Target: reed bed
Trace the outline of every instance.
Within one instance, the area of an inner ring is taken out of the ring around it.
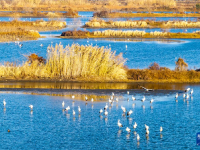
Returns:
[[[71,32],[72,31],[63,32],[60,37],[63,38],[169,38],[167,39],[174,38],[194,38],[200,38],[200,36],[199,32],[187,33],[178,33],[164,32],[156,31],[148,33],[144,32],[146,31],[131,30],[127,31],[117,30],[107,30],[103,31],[96,31],[92,32],[86,31],[88,32],[81,32],[81,34],[79,34],[79,31],[75,31]]]
[[[37,61],[33,61],[30,65],[27,61],[21,65],[13,65],[9,63],[0,66],[0,76],[4,78],[21,79],[54,79],[73,80],[78,79],[87,81],[92,80],[101,80],[99,81],[108,80],[122,80],[127,79],[126,72],[124,68],[124,65],[126,61],[122,56],[122,54],[116,55],[116,52],[106,48],[102,47],[96,47],[98,46],[92,47],[91,45],[87,46],[80,45],[74,44],[70,46],[62,47],[64,46],[58,43],[55,47],[51,46],[48,47],[47,59],[45,64],[40,63]]]
[[[83,27],[90,28],[200,28],[200,21],[193,22],[191,21],[153,21],[149,20],[131,21],[132,20],[126,21],[107,21],[107,22],[103,20],[98,19],[94,18],[96,19],[91,20],[84,25]]]
[[[15,31],[20,29],[31,30],[44,31],[60,29],[64,28],[68,25],[65,23],[67,22],[54,20],[50,21],[45,21],[41,20],[33,21],[24,21],[14,20],[12,21],[1,21],[0,23],[0,27],[1,25],[0,31]]]

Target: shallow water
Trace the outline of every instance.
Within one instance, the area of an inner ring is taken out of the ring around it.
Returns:
[[[175,90],[156,90],[152,92],[146,92],[142,90],[134,89],[129,89],[130,93],[129,95],[125,94],[127,90],[102,90],[98,89],[94,90],[87,90],[88,93],[95,93],[95,95],[101,94],[105,91],[104,95],[110,96],[112,92],[115,92],[115,96],[120,97],[118,103],[114,102],[112,106],[109,105],[107,118],[103,114],[99,117],[99,110],[104,107],[108,100],[106,99],[96,102],[95,98],[94,103],[82,101],[75,100],[73,104],[71,98],[60,96],[54,96],[38,95],[24,94],[21,92],[12,93],[1,92],[0,96],[1,102],[5,99],[7,103],[5,110],[2,105],[0,111],[1,116],[0,125],[0,134],[1,140],[0,145],[1,149],[101,149],[174,149],[199,149],[196,145],[196,133],[199,132],[199,125],[200,125],[198,112],[200,111],[199,104],[200,104],[199,97],[200,90],[199,85],[181,85]],[[187,100],[183,100],[180,90],[187,88],[188,86],[194,89],[193,97]],[[128,110],[133,110],[133,114],[129,117],[124,116],[120,106],[124,106]],[[138,143],[133,128],[134,122],[137,122],[138,126],[135,132],[140,135],[140,140]],[[70,106],[71,108],[67,114],[62,109],[61,101],[65,101],[65,107]],[[144,124],[149,126],[150,135],[146,139]],[[116,124],[119,118],[124,126],[120,130]],[[174,97],[176,92],[180,92],[180,95],[177,103]],[[146,96],[146,100],[143,104],[140,100],[144,94]],[[131,129],[131,133],[129,135],[125,130],[126,126]],[[29,107],[30,103],[34,106],[33,111],[30,111]],[[158,132],[161,125],[164,128],[162,133]],[[136,102],[131,100],[132,95],[136,96]],[[150,104],[149,102],[152,97],[154,99],[154,103]],[[77,110],[79,105],[81,109],[80,116]],[[75,110],[76,114],[73,117],[72,110]],[[10,128],[10,133],[6,132]],[[76,90],[74,90],[74,94],[76,94]],[[172,87],[177,85],[172,84]],[[129,98],[129,103],[127,100]]]

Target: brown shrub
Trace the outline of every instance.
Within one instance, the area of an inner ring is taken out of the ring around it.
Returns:
[[[184,61],[182,58],[179,58],[176,63],[176,66],[175,70],[178,71],[186,71],[188,67],[188,64],[185,62]]]
[[[93,14],[93,17],[97,17],[106,18],[108,17],[108,11],[99,11],[101,12],[97,12]]]
[[[155,62],[151,64],[150,65],[148,68],[148,69],[153,70],[160,70],[160,67],[158,63]]]
[[[33,55],[32,53],[29,57],[28,55],[28,61],[29,63],[33,63],[34,61],[38,61],[40,63],[45,64],[46,63],[46,59],[42,58],[44,57],[39,57],[38,55],[33,53]]]
[[[87,31],[83,31],[79,30],[77,31],[70,31],[62,32],[61,36],[85,36],[90,33]]]

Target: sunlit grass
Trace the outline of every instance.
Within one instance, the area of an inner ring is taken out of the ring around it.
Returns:
[[[48,50],[46,64],[41,64],[40,65],[38,61],[34,61],[30,64],[26,62],[20,66],[8,64],[0,66],[0,77],[19,79],[59,79],[78,80],[76,79],[85,80],[103,80],[121,80],[126,79],[126,72],[124,68],[124,65],[126,61],[122,56],[122,54],[116,55],[116,52],[106,48],[102,47],[94,47],[90,45],[86,46],[74,44],[70,46],[63,47],[63,45],[59,44],[54,47],[52,46],[48,47]]]

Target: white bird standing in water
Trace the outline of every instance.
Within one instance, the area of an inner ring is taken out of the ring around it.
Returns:
[[[68,112],[69,109],[70,111],[70,106],[69,106],[64,110]]]
[[[76,98],[74,97],[76,96],[72,95],[72,99]]]
[[[127,50],[127,45],[125,46],[126,48]]]
[[[33,105],[29,105],[29,106],[31,109],[32,110],[33,109]]]
[[[186,94],[186,99],[189,99],[189,94]]]
[[[78,108],[79,114],[81,111],[81,109],[79,105]]]
[[[105,111],[108,107],[107,102],[106,105],[104,109]]]
[[[178,98],[178,94],[177,92],[175,98],[177,99]]]
[[[75,115],[75,111],[73,109],[73,115]]]
[[[148,137],[149,134],[149,130],[146,130],[146,134]]]
[[[103,111],[101,108],[99,112],[101,114]]]
[[[140,139],[140,137],[138,133],[137,135],[137,141],[141,140]]]
[[[125,114],[126,110],[125,107],[121,106],[121,108]]]
[[[126,130],[129,134],[131,132],[130,128],[127,127]]]
[[[148,127],[145,123],[145,130],[149,130],[149,125]]]
[[[190,94],[192,95],[193,94],[193,90],[192,88]]]
[[[184,91],[187,92],[191,91],[190,90],[190,88],[188,88]]]
[[[116,102],[118,102],[118,98],[116,98]]]
[[[155,101],[152,99],[151,98],[150,103],[153,103]]]
[[[135,130],[137,127],[137,123],[135,121],[135,125],[134,123],[133,127]]]
[[[134,112],[131,110],[127,112],[127,116],[129,116]]]
[[[4,98],[3,102],[4,108],[6,106],[6,102]]]
[[[136,100],[136,99],[133,95],[132,98],[133,101]]]
[[[160,128],[160,132],[164,131],[163,130],[162,125]]]
[[[93,100],[95,99],[91,98],[91,102],[95,101]]]
[[[129,95],[129,91],[127,91],[128,96]]]
[[[65,103],[63,100],[62,105],[63,108],[65,104]]]
[[[86,95],[85,98],[86,102],[88,99]]]
[[[120,123],[120,120],[118,120],[118,124],[119,128],[122,127],[124,126]]]
[[[185,96],[187,95],[183,94],[183,98],[185,98]]]
[[[41,47],[43,47],[43,44],[40,44]]]
[[[146,98],[145,97],[144,95],[141,101],[144,102]]]
[[[107,110],[105,110],[104,115],[107,116],[108,114]]]

